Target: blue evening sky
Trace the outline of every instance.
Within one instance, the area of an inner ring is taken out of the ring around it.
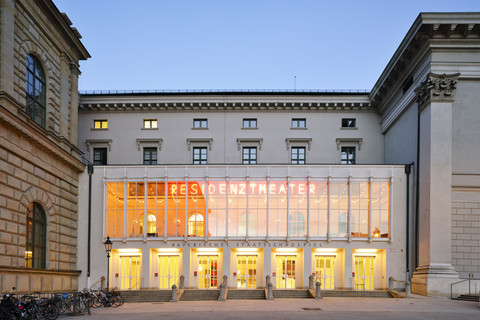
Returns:
[[[254,89],[318,89],[322,90],[341,89],[371,89],[420,12],[453,12],[480,11],[480,0],[369,0],[359,1],[349,0],[135,0],[53,0],[60,11],[66,13],[83,37],[82,41],[93,58],[81,62],[80,91],[87,90]]]

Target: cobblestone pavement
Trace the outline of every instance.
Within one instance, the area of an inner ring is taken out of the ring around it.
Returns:
[[[307,320],[311,319],[372,320],[380,319],[384,320],[393,319],[428,319],[443,320],[480,319],[480,309],[477,302],[457,301],[413,295],[412,299],[364,298],[325,298],[321,300],[309,299],[278,299],[273,301],[249,300],[231,300],[223,302],[215,301],[188,302],[142,303],[128,303],[118,308],[106,308],[92,309],[92,314],[84,320],[105,319],[113,319],[117,320],[126,319],[173,319],[177,320],[184,319],[194,320],[213,319],[245,319],[249,320],[264,319],[298,319]]]

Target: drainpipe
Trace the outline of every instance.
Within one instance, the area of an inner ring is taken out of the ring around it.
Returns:
[[[411,290],[410,275],[410,209],[409,211],[410,205],[410,180],[411,166],[415,163],[405,165],[406,183],[406,271],[405,288],[406,298],[410,297]]]
[[[91,257],[91,208],[92,180],[92,175],[94,172],[94,168],[93,164],[89,163],[87,167],[89,177],[88,204],[88,237],[87,258],[87,285],[89,289],[90,287],[90,279]]]

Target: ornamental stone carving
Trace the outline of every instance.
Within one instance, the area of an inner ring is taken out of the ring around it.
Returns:
[[[426,79],[419,87],[414,90],[417,95],[417,101],[421,109],[429,103],[433,101],[449,102],[453,102],[455,93],[456,86],[460,73],[450,74],[446,74],[438,75],[440,74],[429,73]]]

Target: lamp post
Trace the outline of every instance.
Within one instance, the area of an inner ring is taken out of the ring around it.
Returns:
[[[112,249],[112,245],[113,245],[108,235],[107,238],[104,244],[105,245],[105,249],[107,254],[107,295],[109,291],[109,265],[110,253]]]

